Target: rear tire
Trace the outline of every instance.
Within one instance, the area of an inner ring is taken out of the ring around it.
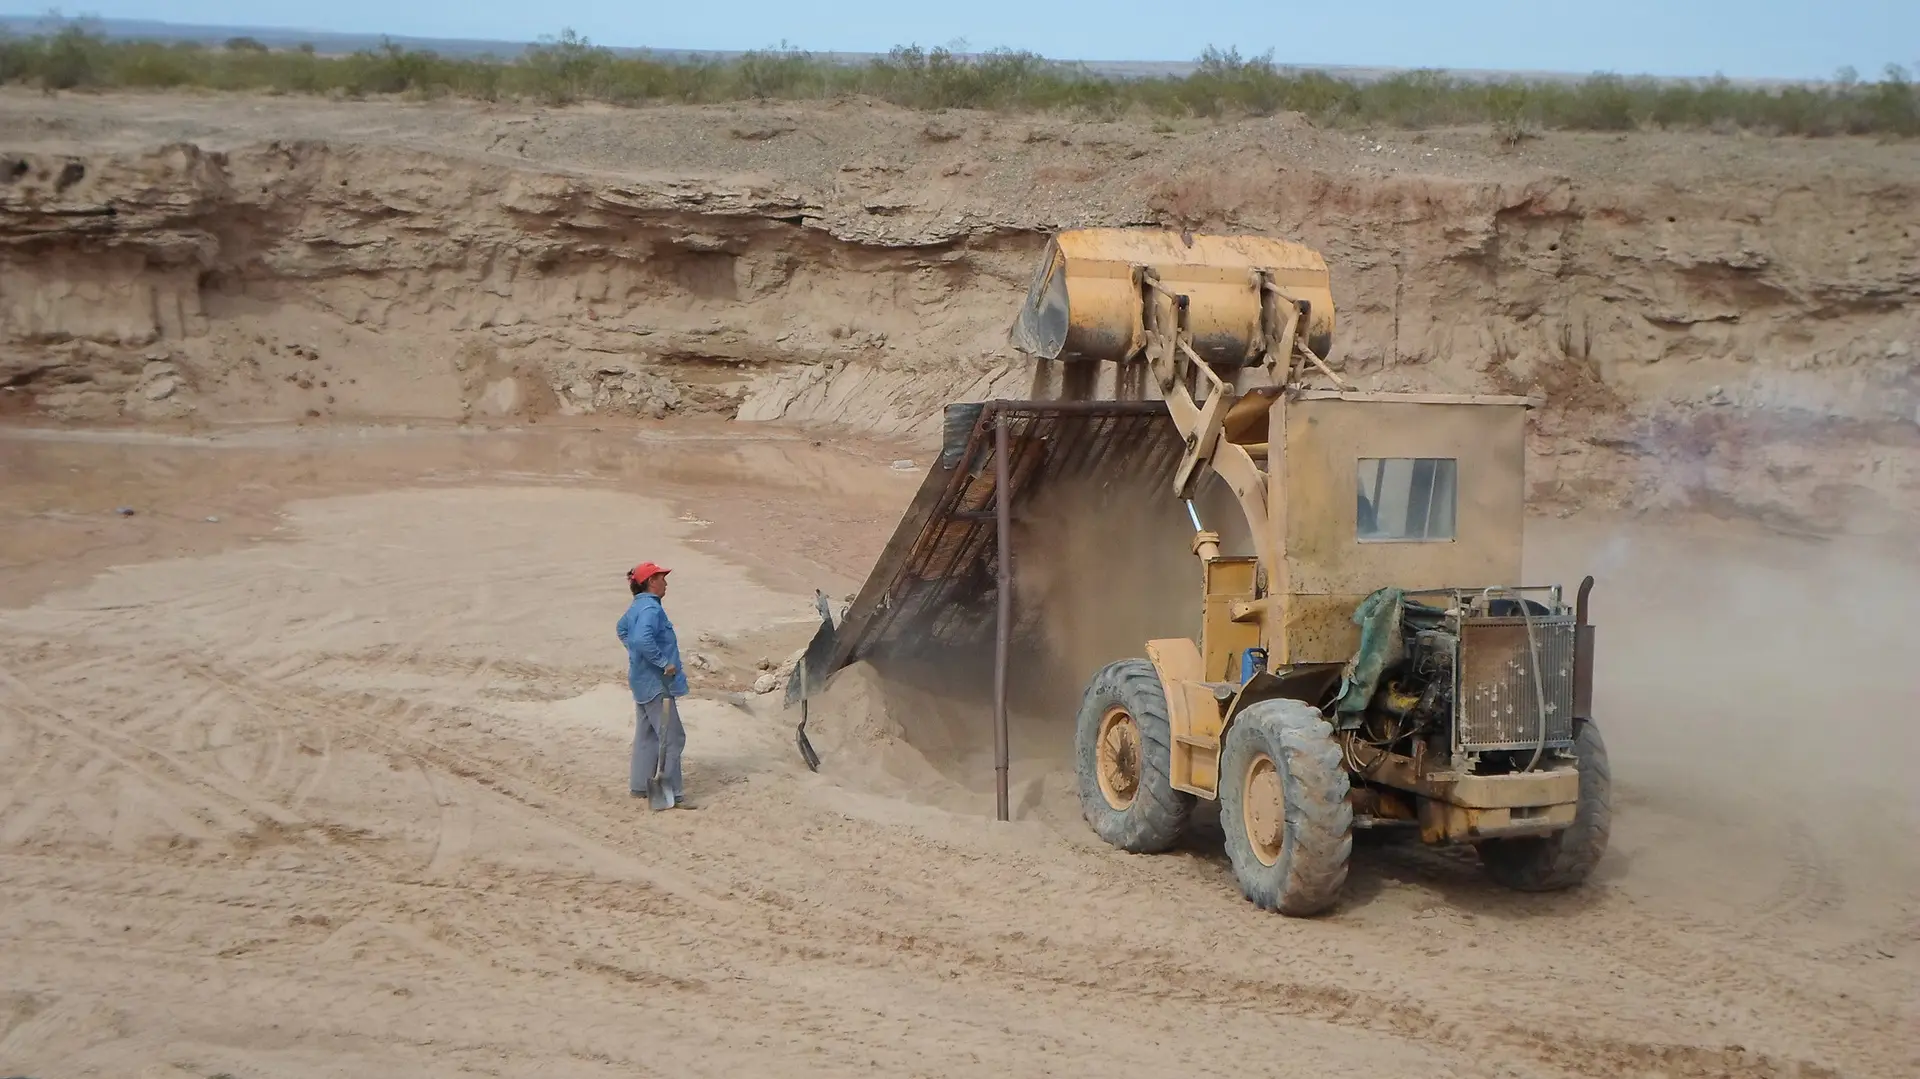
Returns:
[[[1238,715],[1228,732],[1220,763],[1221,819],[1227,853],[1244,896],[1259,907],[1291,916],[1312,916],[1334,906],[1345,883],[1352,846],[1352,809],[1347,799],[1351,783],[1331,727],[1314,707],[1296,700],[1277,699],[1254,703]]]
[[[1573,747],[1579,778],[1579,793],[1575,819],[1567,828],[1550,836],[1487,840],[1476,845],[1483,867],[1493,880],[1515,890],[1537,892],[1563,890],[1583,883],[1604,855],[1610,835],[1610,768],[1606,748],[1595,723],[1582,722]]]
[[[1180,839],[1196,798],[1170,787],[1170,723],[1164,688],[1151,662],[1132,658],[1108,665],[1094,676],[1085,692],[1076,725],[1076,769],[1083,814],[1098,836],[1113,846],[1136,854],[1166,851]]]

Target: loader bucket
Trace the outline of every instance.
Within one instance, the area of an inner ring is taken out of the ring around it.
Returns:
[[[993,428],[1003,415],[1009,426],[1008,495],[1017,512],[1046,501],[1057,489],[1106,477],[1108,488],[1129,484],[1159,488],[1170,484],[1184,447],[1161,403],[1148,401],[1048,401],[996,401],[949,405],[944,446],[863,586],[838,627],[819,684],[849,663],[950,649],[965,652],[991,643],[996,627],[996,478]],[[1019,608],[1010,634],[1019,648],[1038,647],[1042,610]]]
[[[1135,278],[1136,267],[1155,271],[1164,287],[1188,298],[1188,319],[1195,352],[1217,367],[1236,368],[1257,360],[1263,347],[1263,302],[1256,271],[1268,271],[1275,285],[1307,309],[1300,336],[1324,359],[1331,350],[1334,314],[1328,267],[1321,255],[1306,246],[1266,237],[1193,234],[1161,229],[1104,228],[1065,231],[1049,241],[1008,338],[1016,349],[1040,359],[1119,362],[1135,357],[1145,345],[1140,284]]]

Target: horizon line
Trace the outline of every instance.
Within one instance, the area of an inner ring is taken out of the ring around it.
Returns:
[[[235,37],[250,37],[271,48],[329,44],[348,53],[386,43],[455,57],[512,59],[549,38],[525,42],[501,39],[396,35],[373,32],[327,31],[294,27],[183,23],[162,20],[0,14],[0,32],[77,25],[92,27],[109,39],[162,41],[216,45]],[[1731,86],[1765,89],[1824,86],[1838,80],[1773,77],[1669,76],[1598,71],[1588,72],[1304,63],[1273,60],[1274,69],[1284,73],[1314,72],[1361,83],[1419,72],[1432,72],[1471,82],[1510,81],[1577,83],[1597,76],[1667,84],[1686,84],[1723,80]],[[1183,78],[1198,70],[1199,61],[1074,59],[1040,56],[1049,63],[1082,69],[1093,75],[1113,79]],[[617,55],[642,56],[680,62],[705,60],[726,61],[775,48],[722,50],[609,44],[590,42]],[[851,65],[885,58],[889,53],[861,51],[822,51],[795,49],[815,59]],[[997,50],[954,51],[955,55],[974,59]]]

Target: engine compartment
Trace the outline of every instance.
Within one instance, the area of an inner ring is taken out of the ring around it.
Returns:
[[[1544,602],[1488,590],[1433,594],[1440,602],[1422,602],[1409,593],[1399,597],[1391,638],[1380,642],[1379,676],[1361,708],[1352,708],[1351,673],[1366,669],[1359,656],[1349,667],[1348,696],[1336,702],[1335,716],[1350,770],[1358,783],[1373,783],[1387,757],[1411,761],[1415,777],[1437,774],[1484,776],[1514,775],[1565,766],[1574,740],[1575,674],[1578,615],[1562,603],[1556,586]]]

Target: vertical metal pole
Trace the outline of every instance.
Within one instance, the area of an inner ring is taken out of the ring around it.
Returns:
[[[997,614],[995,644],[995,700],[994,705],[997,821],[1009,821],[1008,775],[1009,749],[1007,703],[1008,689],[1008,660],[1012,614],[1012,585],[1010,539],[1010,492],[1009,439],[1007,417],[1005,411],[996,411],[995,438],[995,485],[997,532]]]

